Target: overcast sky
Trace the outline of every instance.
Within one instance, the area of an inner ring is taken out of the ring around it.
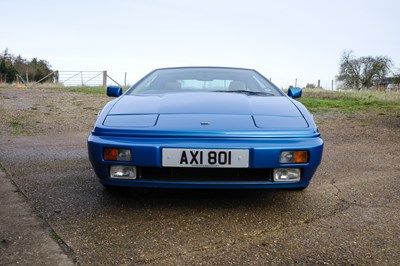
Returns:
[[[399,30],[400,0],[301,0],[281,0],[277,1],[247,0],[117,0],[110,1],[78,0],[59,1],[51,0],[0,0],[0,50],[8,48],[10,53],[30,59],[34,57],[47,60],[56,70],[107,70],[111,77],[122,83],[125,71],[131,85],[153,68],[176,66],[225,66],[254,68],[280,86],[288,86],[297,78],[300,85],[316,83],[320,78],[323,86],[330,86],[330,82],[338,72],[340,56],[344,50],[353,50],[356,56],[388,56],[394,61],[396,69],[400,67],[400,37]]]

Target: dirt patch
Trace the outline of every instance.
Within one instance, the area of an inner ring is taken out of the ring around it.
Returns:
[[[95,120],[98,113],[104,105],[111,99],[103,95],[94,95],[71,92],[67,90],[35,89],[0,89],[0,114],[2,118],[0,126],[0,132],[4,135],[50,135],[65,132],[89,131]]]

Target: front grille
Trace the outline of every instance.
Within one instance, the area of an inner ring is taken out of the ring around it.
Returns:
[[[272,177],[272,169],[237,168],[191,168],[169,167],[138,167],[139,179],[146,180],[175,181],[223,181],[227,182],[232,181],[232,182],[249,181],[271,181]]]

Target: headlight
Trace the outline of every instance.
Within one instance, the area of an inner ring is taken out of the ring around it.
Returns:
[[[130,149],[112,148],[104,148],[103,152],[103,156],[104,160],[109,161],[131,161],[132,158]]]
[[[309,155],[308,151],[281,151],[280,156],[280,160],[279,158],[280,163],[284,164],[303,163],[307,163],[309,159]]]

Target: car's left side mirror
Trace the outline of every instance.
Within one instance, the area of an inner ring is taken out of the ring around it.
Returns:
[[[122,95],[122,88],[117,86],[107,86],[107,96],[112,97],[118,97]]]
[[[300,98],[302,95],[302,89],[297,87],[293,88],[289,88],[288,91],[288,96],[292,98]]]

